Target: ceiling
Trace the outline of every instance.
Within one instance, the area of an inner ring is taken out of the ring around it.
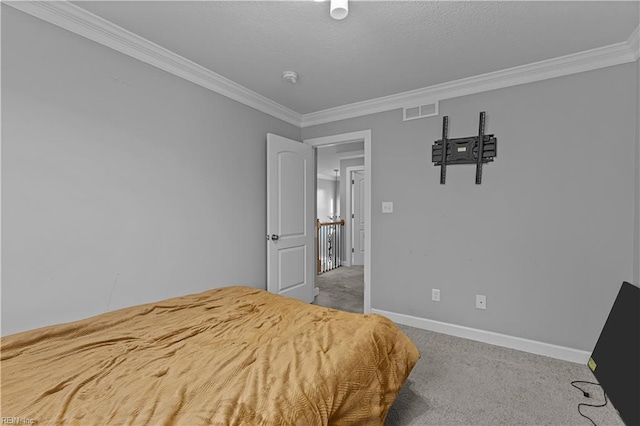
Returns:
[[[329,2],[302,1],[109,1],[73,2],[81,7],[280,104],[300,114],[306,114],[543,60],[626,41],[639,24],[640,2],[517,1],[511,2],[350,1],[348,18],[337,22],[329,17]],[[296,85],[282,81],[282,72],[286,70],[297,71],[300,77]]]
[[[344,143],[328,146],[322,146],[317,148],[317,176],[324,179],[333,180],[339,178],[340,174],[340,161],[355,158],[364,158],[364,141],[356,142]]]

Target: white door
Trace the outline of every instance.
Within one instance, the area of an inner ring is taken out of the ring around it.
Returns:
[[[315,249],[314,241],[315,237],[314,204],[314,172],[312,147],[308,145],[272,134],[267,134],[267,291],[311,303],[314,297]]]
[[[365,196],[365,182],[364,171],[354,171],[352,174],[352,194],[353,206],[352,210],[353,214],[353,219],[352,224],[353,234],[352,238],[353,244],[353,250],[352,265],[364,265],[365,241],[365,217],[364,212]]]

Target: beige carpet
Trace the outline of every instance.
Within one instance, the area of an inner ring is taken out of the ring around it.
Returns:
[[[319,289],[319,293],[314,303],[323,306],[350,312],[363,313],[364,297],[364,266],[343,267],[345,266],[324,273],[316,277],[316,285]]]
[[[596,404],[603,402],[602,390],[598,386],[584,385],[593,397],[585,398],[582,393],[570,385],[571,380],[596,381],[585,365],[577,364],[405,326],[399,326],[416,344],[422,356],[403,387],[390,412],[386,424],[390,426],[461,425],[592,425],[577,413],[577,404],[581,402]],[[362,267],[350,268],[342,267],[322,275],[317,281],[320,291],[315,303],[324,306],[356,312],[363,312],[363,278]],[[609,401],[609,406],[602,408],[583,407],[581,411],[591,417],[597,425],[624,425]]]

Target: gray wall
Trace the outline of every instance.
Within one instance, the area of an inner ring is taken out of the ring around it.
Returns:
[[[300,129],[97,44],[3,5],[2,14],[2,334],[9,334],[34,327],[82,318],[109,310],[238,283],[265,289],[266,264],[265,225],[266,132],[300,140]]]
[[[2,6],[2,334],[79,318],[130,305],[232,284],[265,287],[265,134],[270,131],[295,140],[373,128],[372,293],[373,307],[588,350],[592,349],[622,279],[639,281],[639,168],[640,136],[637,126],[640,71],[636,63],[441,102],[441,115],[450,115],[452,137],[476,134],[478,111],[488,111],[488,130],[499,137],[499,157],[486,168],[482,186],[473,184],[473,167],[450,167],[446,186],[438,185],[438,170],[430,164],[430,145],[440,135],[441,116],[403,123],[398,110],[302,130],[8,7]],[[480,312],[473,307],[475,293],[487,294],[489,309]],[[394,201],[395,214],[381,215],[380,201]],[[441,288],[442,303],[431,303],[430,290]]]
[[[633,267],[634,180],[637,112],[637,64],[629,64],[440,102],[440,117],[402,122],[401,109],[302,129],[304,139],[372,128],[372,307],[584,350],[592,350],[622,281],[632,279]],[[487,111],[487,130],[498,137],[498,156],[495,162],[486,166],[482,186],[474,185],[474,166],[450,166],[446,185],[439,185],[439,169],[431,165],[431,144],[441,136],[442,115],[450,116],[450,138],[477,134],[479,111]],[[475,294],[487,295],[487,311],[475,310]],[[382,215],[380,209],[382,201],[394,201],[394,213]],[[441,288],[441,303],[431,302],[431,288]]]
[[[331,221],[330,216],[337,212],[336,181],[332,180],[317,178],[317,218],[322,222],[327,222]]]

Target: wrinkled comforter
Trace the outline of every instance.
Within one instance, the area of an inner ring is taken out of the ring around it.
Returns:
[[[7,336],[1,339],[1,416],[17,418],[23,423],[97,425],[304,425],[383,424],[388,410],[420,355],[412,342],[389,320],[383,316],[354,314],[320,307],[248,287],[229,287],[119,310],[76,322],[52,326]]]

